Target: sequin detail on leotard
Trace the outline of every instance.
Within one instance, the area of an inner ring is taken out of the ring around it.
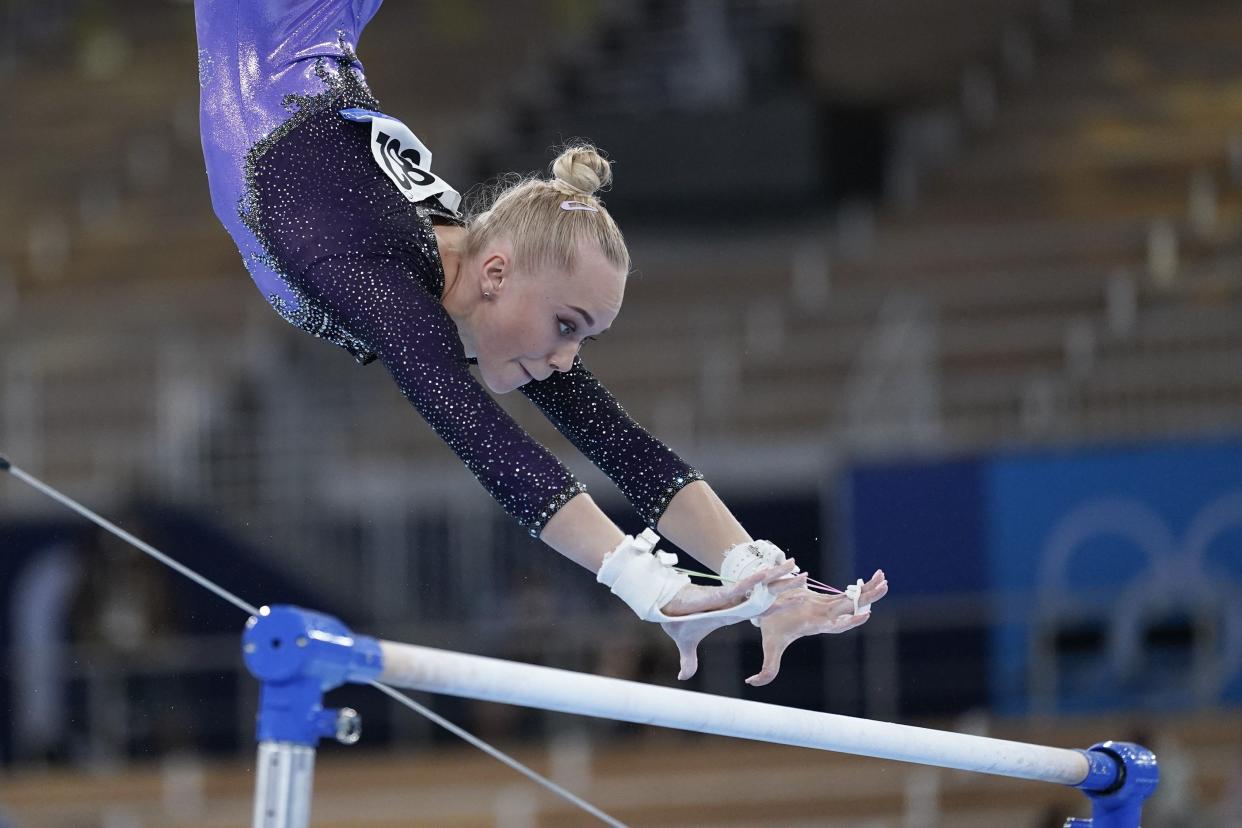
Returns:
[[[439,301],[445,280],[430,219],[454,220],[435,200],[411,205],[381,171],[370,153],[370,126],[341,118],[337,109],[354,104],[341,98],[304,117],[253,158],[249,173],[251,200],[248,216],[273,263],[310,306],[323,311],[331,324],[369,344],[419,413],[503,507],[535,536],[561,507],[584,488],[561,463],[514,422],[470,374],[456,326]]]
[[[544,381],[527,383],[521,390],[567,438],[615,483],[650,527],[655,527],[674,495],[691,482],[704,479],[701,473],[687,464],[682,459],[633,420],[617,400],[584,365],[578,357],[569,372],[554,374]]]
[[[214,57],[206,50],[200,49],[198,53],[199,69],[199,77],[200,89],[208,86],[214,79]]]
[[[267,296],[269,302],[278,315],[297,328],[344,348],[363,365],[375,360],[376,354],[373,348],[360,338],[337,324],[327,312],[295,285],[272,254],[256,212],[254,193],[254,170],[257,160],[282,138],[314,115],[348,106],[378,108],[378,104],[364,82],[352,68],[351,63],[356,60],[343,33],[338,35],[338,41],[344,55],[341,59],[318,58],[315,62],[314,72],[325,85],[325,91],[317,95],[287,94],[282,100],[282,105],[293,114],[290,118],[253,146],[245,157],[244,168],[245,189],[238,206],[239,217],[245,226],[253,233],[266,252],[253,257],[256,263],[264,264],[279,276],[296,302],[292,305],[276,292]]]

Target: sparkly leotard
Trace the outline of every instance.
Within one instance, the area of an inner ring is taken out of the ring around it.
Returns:
[[[553,455],[526,434],[491,398],[470,373],[456,327],[440,303],[445,283],[432,221],[458,222],[456,214],[433,198],[412,205],[371,158],[369,126],[341,117],[342,108],[378,109],[354,52],[358,37],[383,0],[195,0],[201,93],[200,124],[213,208],[239,248],[256,285],[280,315],[301,329],[340,345],[364,363],[379,357],[416,409],[510,515],[536,536],[556,511],[584,488]],[[654,526],[674,494],[701,475],[634,422],[578,358],[570,371],[522,387],[523,393],[616,484],[649,524]]]

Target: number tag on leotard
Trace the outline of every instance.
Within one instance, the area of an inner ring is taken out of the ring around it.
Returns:
[[[399,191],[411,202],[418,202],[434,197],[447,209],[456,213],[462,198],[452,186],[431,172],[432,153],[403,123],[378,112],[356,108],[340,109],[341,116],[349,120],[371,124],[371,149],[378,166],[397,186]]]

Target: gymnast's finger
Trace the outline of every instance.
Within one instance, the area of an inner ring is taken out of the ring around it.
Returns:
[[[761,576],[761,582],[770,584],[789,575],[798,569],[795,558],[790,558],[780,564],[761,570],[754,575]]]
[[[866,623],[871,617],[870,613],[864,614],[847,614],[841,616],[835,621],[827,632],[836,633],[842,633],[856,628]]]
[[[697,671],[698,664],[697,653],[698,639],[677,640],[680,662],[678,680],[685,681],[692,677]]]
[[[803,573],[792,577],[784,577],[774,580],[768,582],[768,588],[775,596],[791,590],[805,588],[807,584],[808,573]]]
[[[868,586],[863,592],[863,597],[867,604],[876,602],[885,596],[888,592],[888,581],[882,580],[874,586]]]
[[[765,641],[764,651],[764,662],[761,671],[745,679],[745,683],[751,686],[764,686],[774,680],[779,672],[783,654],[793,639],[784,639],[779,641]]]
[[[796,566],[794,559],[790,559],[779,565],[760,570],[735,583],[730,590],[730,595],[741,595],[748,592],[760,583],[769,583],[790,573]]]

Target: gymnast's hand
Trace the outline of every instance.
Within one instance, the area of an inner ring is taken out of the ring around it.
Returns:
[[[798,590],[785,590],[780,593],[771,607],[759,618],[765,660],[760,672],[746,679],[746,683],[752,686],[763,686],[774,680],[779,670],[783,653],[791,643],[801,637],[824,633],[841,633],[862,625],[870,618],[870,614],[853,614],[853,601],[844,594],[828,595],[805,588]],[[884,597],[889,589],[883,570],[877,570],[870,580],[863,586],[858,605],[870,605]]]
[[[758,571],[742,580],[727,586],[714,587],[691,584],[684,587],[661,610],[667,615],[680,615],[726,608],[743,603],[752,588],[763,582],[776,597],[779,604],[781,597],[792,592],[806,591],[806,573],[790,577],[790,573],[797,567],[795,561],[791,559],[782,564]],[[678,646],[680,660],[679,680],[690,679],[697,670],[697,645],[712,631],[746,619],[742,616],[723,616],[680,622],[665,622],[660,625]]]

